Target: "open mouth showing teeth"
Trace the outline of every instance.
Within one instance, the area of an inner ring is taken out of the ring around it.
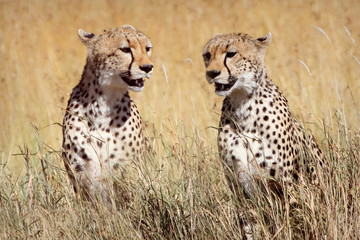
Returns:
[[[144,85],[144,80],[142,78],[138,79],[130,79],[127,77],[122,76],[122,78],[129,86],[136,87],[143,87]]]
[[[228,84],[225,84],[215,83],[215,90],[216,92],[227,91],[231,89],[234,85],[236,81],[233,81]]]

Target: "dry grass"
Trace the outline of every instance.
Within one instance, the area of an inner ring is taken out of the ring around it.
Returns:
[[[216,131],[210,127],[217,126],[222,99],[214,94],[213,87],[206,83],[201,55],[202,47],[210,37],[219,32],[245,32],[253,36],[261,36],[270,31],[274,35],[266,58],[268,73],[288,98],[293,113],[311,129],[327,154],[331,168],[325,175],[331,180],[322,187],[323,197],[316,189],[310,189],[310,197],[299,196],[304,206],[296,212],[287,211],[275,204],[268,206],[263,201],[245,202],[240,205],[246,209],[255,209],[259,214],[258,219],[265,237],[270,238],[269,227],[262,217],[264,211],[271,210],[273,223],[278,231],[277,239],[315,238],[320,239],[355,239],[360,237],[360,168],[360,138],[359,134],[360,112],[360,54],[359,50],[360,28],[358,21],[360,2],[355,0],[343,1],[225,1],[167,1],[163,0],[145,1],[12,1],[0,0],[0,7],[0,84],[0,124],[1,128],[0,141],[1,160],[0,171],[0,239],[42,238],[47,239],[140,239],[144,238],[165,239],[219,239],[240,238],[236,205],[225,183],[216,148]],[[131,193],[133,201],[118,212],[112,214],[101,210],[92,210],[88,203],[78,201],[73,195],[58,154],[61,144],[61,123],[68,96],[80,78],[86,56],[85,48],[78,39],[76,32],[79,27],[92,32],[124,24],[131,24],[149,36],[154,46],[154,73],[141,93],[131,94],[140,109],[143,119],[147,121],[149,139],[156,154],[148,157],[122,185]]]

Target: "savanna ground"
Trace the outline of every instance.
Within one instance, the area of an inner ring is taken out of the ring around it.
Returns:
[[[1,153],[0,178],[0,239],[240,239],[241,233],[239,226],[238,209],[258,214],[248,217],[259,223],[260,239],[360,239],[360,106],[360,26],[359,22],[360,0],[307,1],[243,1],[202,0],[186,1],[145,0],[117,1],[34,1],[0,0],[0,115],[0,149]],[[273,41],[268,49],[266,60],[268,73],[288,99],[293,113],[316,137],[326,155],[330,168],[323,174],[327,181],[318,188],[299,189],[299,209],[292,209],[275,199],[266,200],[260,193],[256,199],[236,200],[226,185],[216,146],[217,127],[222,98],[215,95],[213,87],[207,84],[201,55],[202,47],[210,37],[219,32],[245,32],[256,38],[272,31]],[[86,50],[77,37],[77,28],[97,33],[105,28],[131,24],[146,34],[154,45],[153,58],[155,69],[152,78],[145,83],[145,90],[140,93],[131,93],[147,126],[147,133],[151,150],[143,162],[138,162],[119,183],[131,200],[121,201],[119,211],[109,213],[100,206],[95,209],[90,203],[81,201],[74,195],[60,158],[61,142],[61,122],[69,95],[81,76],[86,57]],[[264,220],[264,212],[270,213],[271,222]],[[275,236],[270,234],[271,230],[276,232]]]

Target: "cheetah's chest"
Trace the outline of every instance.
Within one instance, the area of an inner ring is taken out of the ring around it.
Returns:
[[[75,168],[80,164],[85,170],[91,161],[91,166],[95,166],[103,171],[107,171],[116,170],[127,162],[134,160],[139,157],[143,149],[144,139],[142,132],[142,122],[135,104],[127,96],[120,100],[110,108],[103,108],[96,102],[87,106],[79,111],[78,116],[73,115],[74,110],[70,108],[68,112],[69,116],[66,122],[66,126],[67,135],[70,141],[71,148],[76,151],[80,158],[70,159],[70,164]],[[66,147],[68,140],[65,140]]]
[[[247,181],[255,176],[266,176],[271,175],[276,176],[271,172],[278,167],[278,151],[272,148],[267,139],[259,134],[243,131],[240,132],[233,124],[226,124],[219,130],[218,137],[218,146],[221,159],[224,161],[224,168],[228,168],[236,174],[240,181],[246,182]]]
[[[90,129],[89,134],[91,140],[91,144],[97,151],[98,158],[103,160],[105,162],[109,161],[109,164],[112,165],[132,159],[141,153],[141,146],[143,142],[142,128],[142,122],[138,114],[131,111],[126,114],[120,114],[114,117],[109,117],[103,120],[97,127]]]
[[[279,179],[283,174],[284,167],[288,168],[292,168],[291,164],[286,164],[293,161],[294,148],[291,143],[294,139],[292,135],[292,125],[289,120],[289,113],[286,104],[278,104],[279,98],[261,98],[257,97],[238,107],[232,106],[227,98],[224,102],[218,137],[218,144],[220,156],[224,163],[224,168],[232,171],[224,171],[231,175],[231,179],[234,175],[244,186],[255,177],[272,177]]]

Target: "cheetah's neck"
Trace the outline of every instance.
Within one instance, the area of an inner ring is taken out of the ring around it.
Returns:
[[[87,61],[82,76],[81,82],[77,85],[75,93],[75,99],[81,103],[83,103],[84,109],[88,117],[94,121],[103,121],[114,115],[119,107],[123,105],[129,105],[131,102],[127,89],[123,88],[118,88],[110,87],[105,83],[114,76],[107,74],[101,73],[101,71],[94,70],[93,64],[89,61]]]
[[[128,91],[128,89],[122,85],[118,84],[120,80],[121,82],[119,75],[99,69],[88,59],[84,69],[84,70],[81,82],[83,82],[88,86],[90,91],[93,90],[97,95],[96,89],[106,97],[107,102],[111,103],[113,101],[117,99],[121,99]]]
[[[264,69],[254,76],[253,81],[256,82],[256,87],[250,93],[244,89],[239,89],[235,91],[232,92],[224,101],[224,105],[230,105],[226,109],[231,112],[231,116],[232,115],[238,119],[242,119],[246,110],[246,109],[251,103],[253,101],[258,97],[258,93],[266,83],[266,82],[271,81],[267,76],[265,68]]]

